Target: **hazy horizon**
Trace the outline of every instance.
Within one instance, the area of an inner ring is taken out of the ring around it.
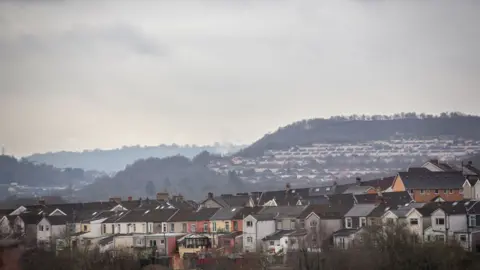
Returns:
[[[415,111],[436,114],[447,111],[456,111],[479,115],[480,47],[480,1],[419,1],[335,0],[313,1],[204,1],[101,1],[0,1],[0,144],[5,146],[7,153],[17,156],[56,151],[81,151],[85,149],[112,149],[130,145],[188,144],[205,145],[215,143],[249,144],[281,126],[303,119],[355,114],[390,114]]]

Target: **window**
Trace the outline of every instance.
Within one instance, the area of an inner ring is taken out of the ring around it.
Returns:
[[[225,222],[225,230],[226,232],[230,232],[230,223],[229,222]]]
[[[253,222],[251,221],[247,221],[246,224],[247,227],[252,227],[253,226]]]
[[[136,224],[133,224],[133,232],[136,232]]]
[[[412,189],[410,189],[409,192],[410,194],[414,194],[414,190]]]
[[[416,218],[411,218],[410,221],[410,225],[418,225],[419,223],[418,224],[418,219]]]
[[[170,225],[170,232],[174,232],[175,230],[175,225],[176,224],[172,223]]]
[[[186,223],[182,223],[182,232],[187,232],[187,224]]]
[[[394,223],[394,219],[392,218],[387,218],[387,225],[393,225]]]
[[[444,225],[445,223],[445,219],[443,218],[436,218],[436,225]]]
[[[212,222],[212,231],[215,232],[217,231],[216,224],[216,222]]]
[[[248,243],[252,243],[253,241],[252,237],[247,237],[247,241]]]
[[[435,237],[436,241],[439,241],[444,242],[445,240],[445,236],[443,235],[436,235]]]
[[[196,232],[196,224],[191,224],[191,232]]]
[[[150,247],[152,247],[156,246],[156,240],[152,240],[148,241],[150,242]]]
[[[437,189],[435,189],[434,192],[435,194],[439,194],[439,190]]]
[[[305,221],[303,220],[302,219],[299,223],[299,227],[302,229],[305,228]]]
[[[161,239],[163,240],[160,240],[160,244],[164,245],[165,244],[165,240]]]
[[[310,228],[316,228],[318,223],[317,222],[316,220],[312,220],[314,221],[310,221]]]
[[[49,226],[47,225],[45,225],[45,231],[49,231]]]
[[[448,194],[448,190],[446,189],[442,192],[444,192],[444,194]]]
[[[115,234],[115,228],[113,223],[111,226],[112,232],[112,234]]]
[[[345,227],[348,229],[352,228],[352,218],[349,217],[345,219]]]
[[[148,226],[149,229],[148,229],[151,234],[153,231],[153,224],[151,223],[149,223]]]
[[[203,227],[203,232],[208,232],[209,231],[208,228],[208,222],[204,222]]]
[[[163,232],[167,232],[167,224],[163,224],[162,226],[162,230]]]
[[[83,230],[84,232],[88,230],[88,226],[87,225],[83,225]]]
[[[233,221],[233,229],[234,231],[238,231],[238,222],[237,221]]]
[[[281,221],[277,221],[277,230],[279,230],[283,229],[283,225]]]
[[[143,233],[147,232],[145,230],[145,226],[147,225],[143,224],[142,225],[142,231]]]
[[[39,225],[39,229],[37,230],[41,231],[44,231],[44,226],[43,225]]]
[[[121,233],[121,228],[120,224],[117,224],[117,232],[120,233]]]
[[[449,192],[451,194],[453,194],[453,189],[450,189]]]
[[[340,240],[340,247],[341,249],[345,249],[345,238],[341,237]]]
[[[102,224],[102,234],[105,234],[106,232],[106,224]]]
[[[296,220],[295,219],[291,219],[293,220],[290,220],[290,227],[291,229],[295,229]]]
[[[366,225],[367,221],[365,217],[360,217],[360,227],[365,227],[367,224]]]
[[[461,242],[466,242],[467,240],[467,239],[466,235],[462,235],[464,234],[460,235],[460,237],[459,237]]]
[[[475,227],[476,225],[476,215],[470,215],[469,218],[469,226],[471,227]]]
[[[424,188],[423,190],[422,188],[420,191],[420,194],[424,194],[425,192]]]
[[[270,241],[269,243],[272,247],[274,245],[274,241]]]

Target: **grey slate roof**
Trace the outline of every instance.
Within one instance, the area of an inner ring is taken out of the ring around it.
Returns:
[[[243,207],[228,207],[226,208],[222,208],[217,211],[211,218],[210,216],[210,220],[230,220],[234,219],[235,215],[243,210]]]
[[[301,215],[304,210],[307,207],[303,206],[279,206],[277,207],[264,207],[260,212],[259,210],[259,214],[270,214],[274,216],[276,218],[295,218]]]
[[[376,207],[376,205],[374,204],[356,204],[358,205],[354,205],[345,215],[345,217],[367,217]]]
[[[360,230],[358,229],[341,229],[333,233],[334,238],[335,237],[342,236],[349,236],[358,232]]]
[[[354,185],[349,187],[342,193],[345,194],[351,194],[355,195],[360,194],[364,194],[368,192],[368,190],[372,189],[374,187],[366,186],[362,186]]]
[[[388,176],[390,177],[385,177],[377,179],[370,180],[366,181],[362,181],[361,184],[363,186],[371,186],[375,188],[375,189],[379,188],[382,192],[392,186],[395,176]]]
[[[381,193],[381,197],[376,194],[362,194],[354,195],[355,201],[360,204],[363,203],[371,203],[382,202],[388,205],[389,206],[404,205],[413,201],[412,197],[411,196],[408,192],[404,191],[402,192],[387,192]]]
[[[458,189],[462,187],[466,179],[462,174],[462,172],[421,172],[419,173],[415,172],[399,172],[399,176],[400,176],[404,184],[406,189]]]
[[[263,240],[268,241],[280,240],[281,238],[294,232],[294,230],[279,230],[275,232],[274,233],[267,236],[263,238]]]
[[[51,225],[67,225],[65,224],[72,222],[71,217],[65,216],[49,216],[45,217]]]

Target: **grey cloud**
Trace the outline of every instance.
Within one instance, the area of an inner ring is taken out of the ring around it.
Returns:
[[[480,54],[476,53],[480,45],[480,2],[435,0],[413,1],[310,0],[306,1],[105,1],[94,3],[90,1],[47,1],[23,2],[20,9],[13,1],[0,3],[0,56],[0,123],[0,141],[19,153],[50,150],[113,147],[125,144],[190,143],[200,144],[223,140],[250,142],[281,125],[304,118],[356,113],[389,113],[415,110],[420,112],[461,111],[480,113],[476,100],[480,83]],[[5,113],[21,115],[22,123],[13,123]],[[461,95],[472,97],[461,102],[454,102]]]

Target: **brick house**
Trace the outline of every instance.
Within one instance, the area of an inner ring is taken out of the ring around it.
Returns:
[[[463,199],[463,186],[466,180],[462,173],[463,172],[434,172],[426,170],[409,169],[409,172],[399,172],[395,178],[392,187],[393,192],[405,191],[409,192],[415,202],[429,202],[436,198],[440,198],[444,201],[458,201]]]

